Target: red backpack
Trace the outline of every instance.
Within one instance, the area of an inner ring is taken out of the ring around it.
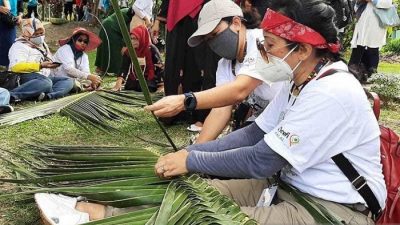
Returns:
[[[373,218],[377,224],[400,224],[400,140],[398,135],[394,131],[387,127],[380,125],[380,129],[381,133],[380,138],[380,143],[381,161],[383,169],[384,178],[387,190],[387,199],[385,209],[382,211],[378,201],[369,187],[364,177],[360,175],[343,154],[339,154],[331,158],[351,182],[353,186],[360,194],[363,197],[372,213]],[[379,120],[380,110],[380,101],[377,94],[366,91],[367,96],[374,100],[373,110],[377,120]]]
[[[400,224],[400,138],[394,131],[387,127],[381,125],[380,128],[381,133],[380,138],[381,143],[380,147],[381,155],[381,162],[383,166],[383,172],[387,190],[387,197],[386,206],[381,216],[377,219],[377,224]],[[380,102],[379,97],[375,94],[371,93],[374,99],[374,113],[377,119],[379,119],[380,107]]]

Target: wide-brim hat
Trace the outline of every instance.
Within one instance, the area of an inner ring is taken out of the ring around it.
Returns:
[[[200,44],[204,41],[204,36],[212,32],[217,26],[221,20],[226,17],[230,17],[234,16],[243,17],[243,13],[241,9],[237,4],[230,0],[212,0],[205,4],[200,12],[198,20],[198,28],[195,33],[191,35],[191,36],[188,40],[188,45],[192,47],[198,46]]]
[[[91,51],[97,48],[102,42],[101,40],[95,33],[91,32],[84,28],[80,27],[79,27],[75,29],[74,30],[72,34],[72,35],[64,39],[60,39],[59,41],[59,45],[62,46],[68,43],[74,35],[79,34],[83,34],[88,36],[89,38],[89,42],[86,48],[85,47],[85,51]]]

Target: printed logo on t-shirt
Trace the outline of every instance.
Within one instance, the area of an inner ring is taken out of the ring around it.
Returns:
[[[288,131],[284,130],[282,126],[275,131],[275,133],[278,139],[280,139],[286,146],[291,147],[299,143],[300,141],[300,139],[298,135],[294,134],[292,134]]]
[[[244,65],[247,66],[255,66],[256,59],[253,57],[246,57],[244,61],[243,62]]]
[[[298,135],[291,135],[289,139],[289,147],[290,147],[294,145],[299,143],[300,141],[300,139]]]

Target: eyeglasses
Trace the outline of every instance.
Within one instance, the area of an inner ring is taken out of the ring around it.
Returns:
[[[89,40],[87,39],[82,39],[81,38],[77,39],[78,42],[82,42],[86,44],[90,43],[89,42]]]
[[[256,42],[257,48],[259,51],[263,59],[268,63],[269,63],[268,51],[266,49],[264,45],[264,40],[260,41],[257,37]]]
[[[267,50],[264,44],[265,40],[261,40],[261,42],[257,37],[256,42],[257,48],[259,51],[263,59],[268,63],[269,63],[269,60],[268,53],[271,52],[271,49]],[[297,43],[290,43],[283,46],[274,48],[274,50],[285,47],[292,45],[297,45]]]

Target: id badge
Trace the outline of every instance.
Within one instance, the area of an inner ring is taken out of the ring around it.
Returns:
[[[277,192],[277,186],[275,185],[273,185],[269,187],[264,189],[256,206],[259,207],[261,207],[270,206]]]

